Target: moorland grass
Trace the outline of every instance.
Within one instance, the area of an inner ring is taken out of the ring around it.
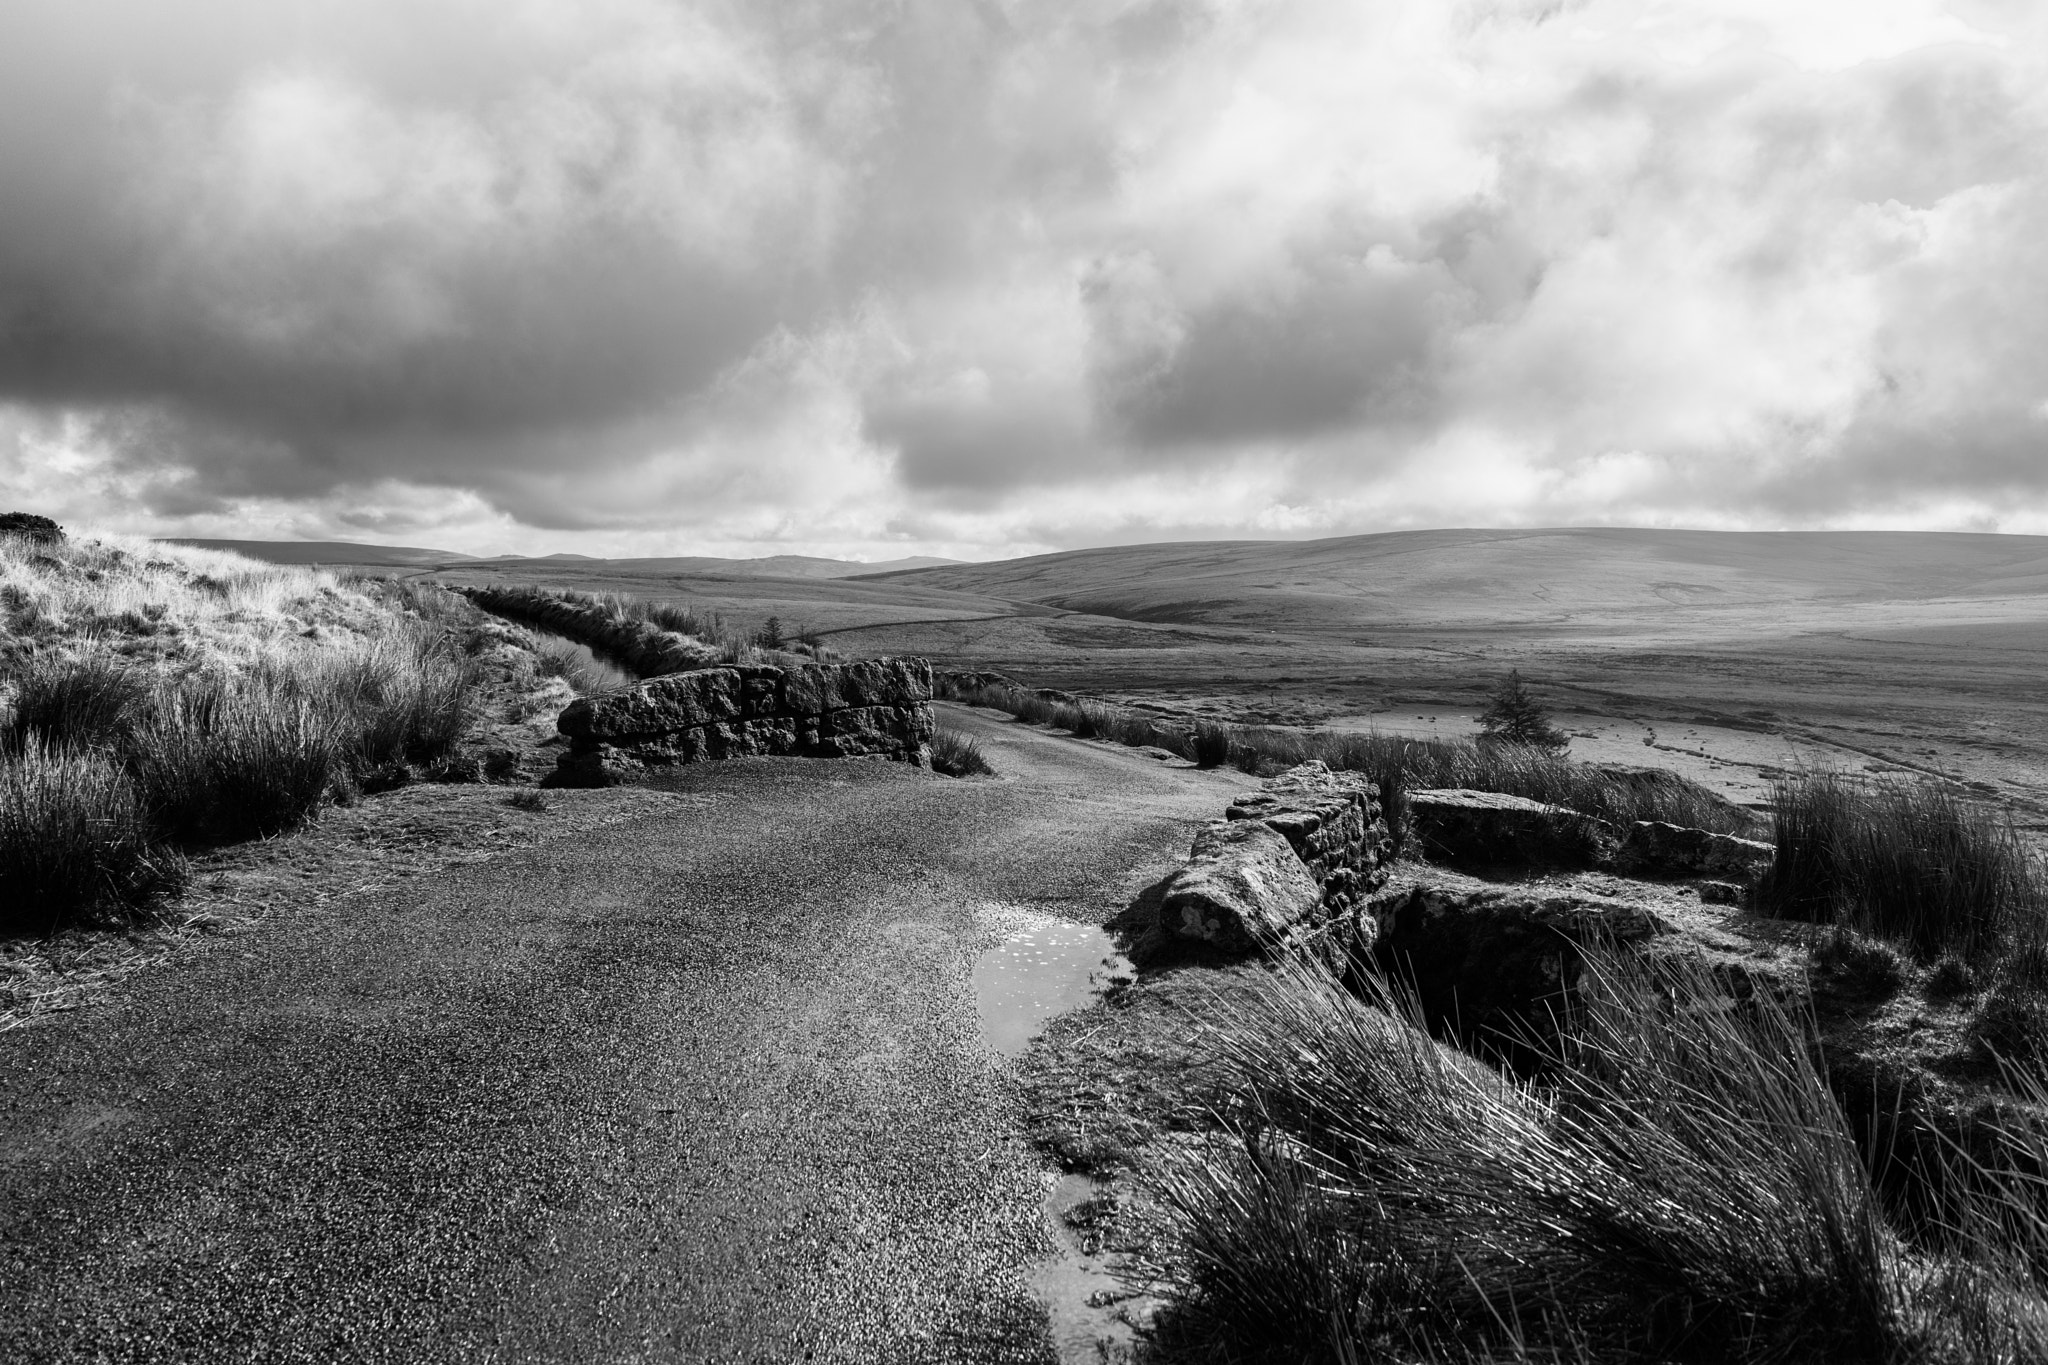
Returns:
[[[586,646],[565,638],[544,638],[537,642],[534,652],[539,675],[561,677],[579,697],[593,696],[629,685],[634,680],[631,674],[595,654]]]
[[[146,542],[68,541],[26,553],[18,538],[0,538],[0,686],[0,783],[12,804],[0,846],[0,884],[23,891],[7,896],[7,928],[31,929],[147,908],[173,884],[178,849],[277,834],[380,765],[445,762],[471,720],[479,667],[448,624],[457,607],[435,588],[338,581],[327,575]]]
[[[1336,770],[1363,772],[1379,785],[1390,831],[1399,847],[1405,840],[1406,792],[1431,788],[1465,788],[1503,792],[1564,806],[1625,826],[1636,820],[1655,820],[1722,833],[1749,835],[1758,832],[1752,813],[1680,775],[1664,771],[1585,764],[1530,746],[1270,727],[1178,722],[1133,709],[1006,685],[955,685],[941,680],[940,694],[950,699],[1006,711],[1019,719],[1131,745],[1159,747],[1206,767],[1230,764],[1255,775],[1269,775],[1308,760],[1321,760]]]
[[[1911,1249],[1889,1225],[1853,1134],[1814,1058],[1810,1022],[1760,994],[1737,1002],[1705,967],[1645,966],[1596,953],[1585,978],[1582,1005],[1541,1082],[1518,1083],[1428,1037],[1399,988],[1368,978],[1360,995],[1314,964],[1286,963],[1256,993],[1220,998],[1201,1020],[1209,1045],[1234,1081],[1220,1120],[1227,1136],[1159,1175],[1156,1190],[1177,1221],[1178,1245],[1156,1344],[1166,1360],[1229,1362],[1494,1359],[1739,1362],[1842,1360],[1974,1365],[2048,1358],[2041,1207],[2022,1162],[1989,1173],[1939,1253]]]
[[[1947,954],[1974,960],[2008,953],[2039,935],[2048,893],[2010,821],[1993,807],[1965,799],[1947,785],[1862,778],[1818,769],[1778,781],[1773,792],[1775,857],[1756,894],[1760,908],[1779,917],[1840,924],[1901,946],[1926,962]]]
[[[54,748],[33,737],[0,759],[0,933],[43,932],[69,919],[117,916],[150,906],[178,890],[185,880],[184,861],[158,839],[129,774],[118,761],[102,753]]]
[[[607,661],[643,679],[713,665],[790,664],[839,658],[813,635],[785,641],[777,625],[777,645],[764,644],[766,627],[750,631],[731,625],[718,612],[702,612],[679,602],[639,599],[625,594],[494,584],[459,589],[474,604],[503,618],[558,634],[596,651]]]
[[[957,731],[942,727],[937,729],[929,746],[932,769],[953,777],[962,777],[994,774],[994,769],[983,754],[977,741]]]

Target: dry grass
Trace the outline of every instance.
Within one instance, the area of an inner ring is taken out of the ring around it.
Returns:
[[[15,669],[31,654],[106,652],[172,666],[202,661],[228,667],[247,666],[308,631],[361,630],[388,614],[363,586],[343,582],[331,573],[303,567],[262,564],[231,553],[156,543],[139,537],[103,535],[45,546],[12,536],[0,536],[0,675]]]
[[[366,581],[345,582],[309,569],[263,565],[236,556],[112,537],[45,545],[0,536],[0,705],[0,779],[15,807],[0,846],[0,879],[36,890],[9,897],[9,928],[26,928],[144,908],[162,896],[175,849],[266,836],[288,828],[381,765],[444,762],[470,723],[479,667],[449,623],[450,612],[469,610],[437,591]]]

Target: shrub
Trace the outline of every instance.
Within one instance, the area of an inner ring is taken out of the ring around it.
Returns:
[[[506,804],[516,809],[532,812],[545,811],[550,804],[545,793],[537,788],[521,788],[506,798]]]
[[[994,774],[994,769],[987,761],[975,740],[951,729],[938,728],[930,745],[931,763],[934,770],[955,777]]]
[[[61,543],[66,539],[62,527],[50,517],[16,511],[0,513],[0,536],[15,536],[36,544],[53,545]]]
[[[35,738],[54,746],[120,746],[128,737],[131,727],[152,693],[151,679],[146,672],[114,656],[96,653],[72,658],[41,657],[33,660],[18,674],[11,713],[0,733],[0,748],[18,753]]]
[[[1898,942],[1927,960],[1948,952],[1977,957],[2001,948],[2042,914],[2044,896],[2015,831],[1990,808],[1964,800],[1949,789],[1926,784],[1867,780],[1827,771],[1804,773],[1777,784],[1774,793],[1774,861],[1758,890],[1759,906],[1780,917],[1849,924],[1867,934]]]
[[[33,739],[0,759],[0,932],[40,931],[70,919],[112,916],[145,908],[180,888],[185,875],[182,861],[155,842],[132,783],[117,762],[104,754],[58,748]]]

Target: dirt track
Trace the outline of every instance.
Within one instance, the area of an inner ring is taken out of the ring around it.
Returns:
[[[1243,781],[946,707],[946,722],[978,735],[1002,776],[958,782],[886,764],[754,760],[688,769],[662,814],[309,909],[280,906],[258,926],[127,982],[111,1003],[0,1036],[0,1360],[1042,1361],[1050,1348],[1023,1271],[1047,1250],[1041,1165],[1016,1134],[1000,1070],[980,1040],[969,982],[973,960],[1020,908],[1100,922],[1164,869]]]

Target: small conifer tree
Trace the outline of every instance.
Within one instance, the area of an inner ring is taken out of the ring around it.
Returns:
[[[784,632],[778,616],[771,615],[757,633],[756,643],[760,648],[771,649],[779,648],[784,638]]]
[[[1549,711],[1529,693],[1517,670],[1512,670],[1490,693],[1489,703],[1480,717],[1481,744],[1518,744],[1561,754],[1569,747],[1569,737],[1552,723]]]

